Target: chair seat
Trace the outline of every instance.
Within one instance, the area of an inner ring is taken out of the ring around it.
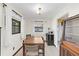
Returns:
[[[38,46],[36,45],[30,45],[32,46],[28,45],[30,46],[26,45],[25,48],[26,50],[31,51],[38,50]]]
[[[26,51],[26,55],[29,56],[37,56],[38,54],[38,46],[36,45],[26,45],[25,47]]]
[[[41,49],[40,48],[38,52],[40,53],[43,53],[43,50]]]
[[[25,54],[28,56],[38,56],[38,51],[29,51]]]

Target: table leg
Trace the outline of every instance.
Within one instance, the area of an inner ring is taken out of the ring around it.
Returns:
[[[45,56],[45,44],[43,44],[43,56]]]
[[[25,56],[25,45],[23,43],[23,56]]]

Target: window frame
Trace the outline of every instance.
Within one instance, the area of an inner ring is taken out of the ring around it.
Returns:
[[[12,18],[12,34],[18,34],[18,33],[21,33],[21,21],[19,21],[13,18]],[[13,24],[14,21],[16,24]],[[14,29],[14,32],[13,32],[13,29]],[[15,25],[18,24],[18,25]],[[14,27],[14,28],[13,28]],[[18,28],[18,29],[17,29]],[[16,31],[17,30],[17,31]]]

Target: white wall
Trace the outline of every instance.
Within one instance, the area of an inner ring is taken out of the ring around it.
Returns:
[[[58,26],[57,21],[58,19],[66,14],[69,14],[69,17],[73,16],[77,14],[79,14],[79,4],[75,3],[70,3],[72,4],[66,4],[61,10],[61,11],[57,13],[55,17],[54,17],[52,21],[53,23],[52,28],[54,31],[55,38],[54,36],[55,42],[54,42],[57,48],[58,45],[58,38],[59,40],[58,35],[58,31],[57,24]]]
[[[47,31],[48,33],[48,27],[51,28],[51,20],[45,19],[28,19],[30,20],[26,20],[26,34],[31,34],[35,36],[43,36],[45,39],[46,41],[46,36],[45,38]],[[34,32],[34,26],[37,26],[35,25],[40,26],[41,24],[43,24],[43,32]],[[42,22],[34,22],[36,21],[44,21]]]
[[[22,45],[22,40],[23,40],[25,36],[24,31],[24,21],[22,17],[21,19],[16,16],[12,13],[12,9],[16,11],[14,8],[8,5],[7,4],[6,11],[6,25],[2,24],[4,25],[2,28],[2,40],[1,38],[2,42],[1,41],[2,45],[1,55],[10,56],[14,54]],[[21,33],[20,34],[16,34],[12,35],[12,19],[14,16],[17,20],[21,21],[21,27],[22,25],[21,29]],[[13,47],[15,47],[14,51],[13,48]],[[3,21],[3,23],[4,23],[4,22]]]

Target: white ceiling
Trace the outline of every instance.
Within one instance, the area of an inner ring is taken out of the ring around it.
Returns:
[[[24,19],[51,19],[63,8],[65,4],[61,3],[10,3],[11,7],[12,6],[16,9],[23,15]],[[39,4],[43,10],[41,15],[39,15],[36,13],[36,9],[38,6]]]

